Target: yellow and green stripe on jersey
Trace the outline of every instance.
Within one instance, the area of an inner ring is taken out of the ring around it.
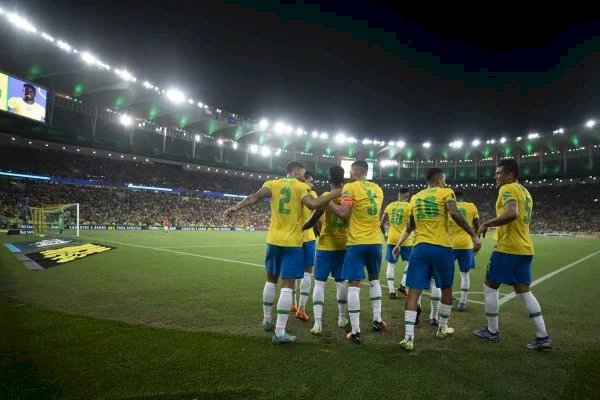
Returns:
[[[387,215],[389,223],[388,237],[387,242],[389,244],[396,244],[400,238],[400,237],[408,222],[410,214],[410,203],[408,202],[396,201],[389,204],[385,209],[384,213]],[[401,246],[412,246],[414,238],[412,233]]]
[[[473,245],[472,239],[469,234],[456,224],[452,218],[449,218],[449,227],[452,244],[452,248],[457,250],[472,249]],[[479,219],[478,211],[475,205],[469,202],[457,202],[457,207],[459,211],[463,216],[469,226],[473,226],[473,220]]]
[[[264,183],[263,187],[269,188],[271,195],[271,216],[269,229],[267,237],[267,243],[273,245],[285,247],[302,247],[303,239],[302,226],[304,221],[303,216],[304,204],[303,206],[302,199],[307,196],[311,196],[311,190],[309,185],[294,178],[283,178],[275,180],[270,180]]]
[[[381,234],[379,218],[383,201],[383,191],[377,184],[364,180],[360,180],[345,184],[343,188],[342,199],[343,203],[352,203],[352,210],[347,220],[348,226],[347,245],[372,244],[381,244]]]
[[[495,250],[503,253],[519,255],[534,255],[534,249],[530,234],[529,226],[531,221],[533,205],[533,201],[531,196],[527,189],[518,183],[504,184],[500,189],[495,208],[497,216],[503,215],[507,203],[516,202],[518,209],[518,218],[507,224],[497,228],[497,232],[498,238]]]
[[[455,196],[453,190],[449,188],[441,188],[436,187],[425,189],[414,195],[411,200],[411,213],[416,223],[415,236],[413,244],[415,246],[420,243],[425,243],[452,248],[448,226],[449,214],[446,208],[446,203],[451,202],[455,202]]]

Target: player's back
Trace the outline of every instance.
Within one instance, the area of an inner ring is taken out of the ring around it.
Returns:
[[[307,242],[316,240],[316,237],[314,232],[313,229],[308,229],[303,231],[303,242]],[[312,213],[312,211],[305,206],[303,208],[303,220],[307,220],[311,217]],[[312,189],[310,194],[314,198],[318,198],[317,193],[313,190]]]
[[[414,218],[416,226],[414,244],[425,243],[447,247],[452,247],[451,243],[448,225],[449,215],[446,208],[446,202],[455,201],[454,191],[449,188],[442,188],[434,187],[425,189],[414,195],[411,200],[411,214]]]
[[[264,187],[270,188],[271,196],[271,216],[269,229],[267,239],[268,244],[286,247],[302,247],[302,238],[303,208],[302,197],[311,195],[310,187],[306,183],[301,182],[294,178],[280,178],[282,179],[272,180],[265,182]]]
[[[449,226],[452,245],[453,249],[473,249],[473,243],[471,238],[468,233],[455,223],[453,219],[449,217]],[[463,216],[469,226],[473,226],[473,219],[479,218],[478,211],[474,204],[470,202],[461,202],[457,202],[457,207],[459,211]]]
[[[406,226],[410,213],[411,206],[409,202],[400,201],[396,201],[391,203],[386,207],[385,212],[387,214],[389,222],[388,238],[387,243],[390,244],[396,244]],[[414,238],[411,234],[401,246],[412,246]]]
[[[348,183],[344,186],[342,201],[352,201],[352,209],[348,221],[348,236],[347,245],[370,244],[381,244],[381,232],[379,223],[379,219],[381,208],[383,201],[383,191],[377,184],[364,180],[361,180]]]
[[[347,234],[347,222],[340,218],[326,208],[323,217],[323,222],[318,242],[317,249],[322,250],[343,250],[346,248]],[[339,198],[332,201],[338,204],[341,202]],[[330,192],[324,192],[323,196],[327,195]]]
[[[496,205],[496,212],[498,216],[503,213],[507,204],[513,201],[517,203],[518,209],[518,217],[509,223],[498,228],[498,240],[495,250],[509,254],[526,255],[534,255],[534,248],[530,234],[530,225],[533,207],[533,201],[531,195],[525,187],[518,183],[504,184],[500,189]]]

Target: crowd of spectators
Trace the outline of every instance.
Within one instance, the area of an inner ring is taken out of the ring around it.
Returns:
[[[269,207],[267,202],[244,209],[231,220],[223,220],[222,211],[240,200],[202,195],[203,190],[244,195],[253,193],[260,188],[266,177],[236,175],[193,170],[181,165],[162,163],[146,163],[48,150],[42,151],[16,146],[3,146],[0,150],[1,168],[5,171],[56,176],[114,183],[113,187],[63,184],[4,178],[0,178],[0,217],[5,221],[16,216],[16,204],[23,204],[25,198],[29,198],[29,205],[81,203],[81,219],[83,223],[98,224],[114,224],[151,225],[160,224],[164,217],[168,218],[173,226],[253,226],[258,229],[267,228],[269,219]],[[537,232],[600,232],[600,183],[575,184],[566,182],[560,185],[549,183],[528,187],[534,202],[531,230]],[[495,216],[495,203],[498,189],[488,186],[462,188],[466,200],[476,204],[482,220]],[[150,191],[123,189],[123,183],[130,183],[187,189],[186,193],[178,194]],[[397,199],[397,189],[384,188],[385,205]],[[319,193],[330,188],[321,184],[315,189]]]

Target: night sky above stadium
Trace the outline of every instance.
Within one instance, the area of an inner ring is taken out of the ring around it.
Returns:
[[[446,140],[451,138],[501,135],[517,136],[533,131],[548,131],[581,123],[600,114],[600,21],[563,15],[543,16],[538,9],[528,14],[511,10],[478,10],[437,9],[435,18],[428,15],[433,12],[406,13],[370,1],[355,7],[340,2],[327,5],[281,5],[268,1],[259,1],[255,7],[205,2],[130,1],[127,8],[123,2],[54,0],[13,2],[17,9],[82,48],[89,47],[112,63],[123,65],[161,85],[178,84],[197,99],[225,110],[259,119],[282,120],[309,130],[341,131],[360,137]]]

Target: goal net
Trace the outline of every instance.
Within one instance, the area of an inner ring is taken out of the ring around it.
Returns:
[[[31,218],[30,224],[33,226],[33,232],[38,235],[43,236],[72,236],[74,233],[78,238],[80,232],[79,203],[70,204],[44,205],[40,207],[29,207]]]

